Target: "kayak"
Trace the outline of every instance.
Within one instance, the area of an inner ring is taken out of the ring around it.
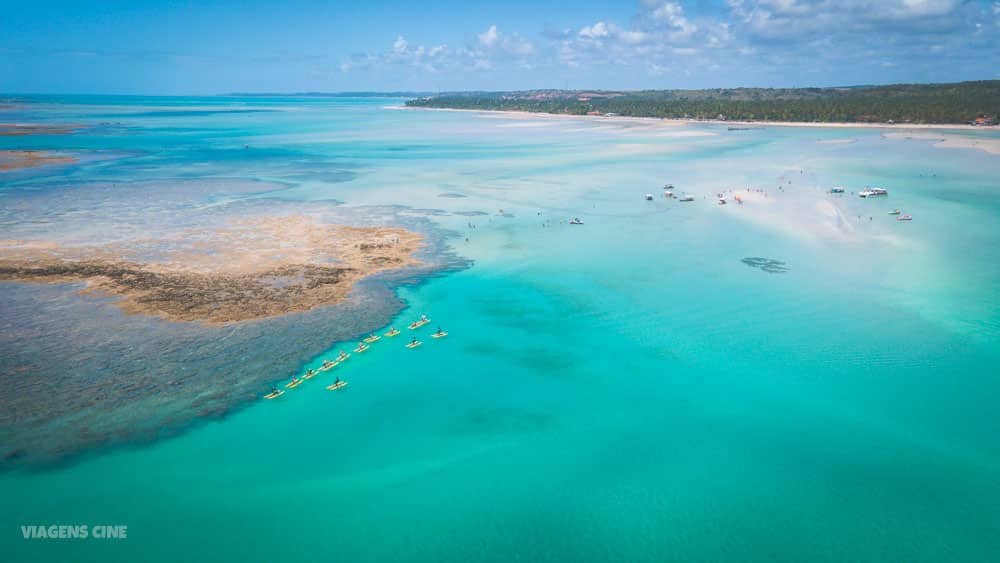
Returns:
[[[309,379],[315,376],[318,372],[314,370],[312,370],[303,375],[302,379]]]
[[[394,329],[384,334],[387,337],[392,337],[396,336],[400,334],[399,330]]]
[[[415,341],[417,342],[413,342],[406,344],[406,348],[415,348],[421,345],[423,343],[419,341]]]
[[[264,396],[264,398],[269,400],[277,398],[283,395],[285,391],[281,390],[276,390]]]
[[[329,363],[325,363],[321,368],[318,369],[321,371],[326,371],[335,367],[341,362],[337,361],[334,361]]]
[[[343,356],[338,356],[338,358],[335,363],[341,363],[347,360],[350,356],[349,352],[348,354],[344,354]]]
[[[361,353],[369,349],[369,346],[365,345],[364,347],[360,346],[352,351],[356,353]]]
[[[301,379],[297,379],[299,380],[292,381],[285,385],[286,388],[291,389],[296,387],[300,385],[305,380]]]
[[[363,339],[363,342],[368,343],[373,343],[381,339],[381,337],[376,335]]]
[[[448,332],[438,332],[440,333],[435,333],[430,336],[433,336],[431,337],[436,339],[441,338],[448,336]]]
[[[419,328],[429,323],[431,321],[429,319],[425,320],[416,321],[410,324],[408,328],[412,330]]]
[[[326,389],[331,391],[340,389],[344,387],[348,384],[346,381],[340,381],[340,382],[327,386]]]

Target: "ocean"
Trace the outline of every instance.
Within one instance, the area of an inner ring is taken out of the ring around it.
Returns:
[[[110,299],[75,293],[79,286],[0,283],[5,421],[0,451],[19,446],[0,476],[0,550],[8,561],[194,561],[228,559],[271,561],[989,561],[1000,551],[1000,437],[996,421],[1000,351],[1000,156],[976,149],[942,148],[930,140],[886,137],[883,130],[761,126],[735,132],[722,125],[518,116],[400,109],[398,99],[73,97],[27,97],[0,115],[1,121],[88,125],[75,133],[0,138],[0,149],[59,150],[80,162],[0,175],[3,238],[97,240],[135,234],[101,229],[100,217],[126,217],[137,233],[167,216],[201,222],[219,205],[325,207],[345,221],[384,221],[420,229],[433,239],[425,257],[437,267],[378,285],[346,308],[328,308],[225,332],[230,344],[216,346],[214,329],[122,315]],[[185,403],[123,402],[95,411],[83,403],[31,433],[35,412],[11,414],[19,387],[38,380],[58,398],[60,381],[83,369],[96,389],[111,369],[139,370],[179,338],[206,347],[206,354],[166,355],[170,370],[194,370],[214,394],[228,376],[252,378],[254,397],[355,343],[359,335],[401,327],[398,340],[386,339],[272,402],[219,393],[206,413]],[[127,539],[23,539],[21,525],[127,525]],[[95,427],[125,415],[152,422],[134,435],[126,427],[88,441],[73,434],[80,419]],[[94,325],[160,343],[147,349],[123,336],[113,348],[88,334]],[[886,198],[857,198],[864,186],[886,187]],[[350,384],[336,394],[323,389],[336,374]],[[412,333],[404,327],[424,313],[431,325]],[[999,139],[1000,131],[941,133]],[[665,184],[695,201],[664,198]],[[60,361],[60,348],[81,355],[80,363]],[[414,334],[424,342],[417,350],[401,345]],[[898,208],[914,220],[899,221],[887,212]],[[429,338],[439,325],[449,337]]]

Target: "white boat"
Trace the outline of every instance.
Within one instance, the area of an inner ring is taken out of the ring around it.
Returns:
[[[578,218],[575,218],[569,221],[570,226],[571,225],[584,225],[583,221]]]
[[[898,209],[894,209],[896,210],[890,211],[887,213],[890,215],[900,215],[901,213],[902,212]]]
[[[653,201],[654,198],[652,194],[645,194],[644,198],[648,201]]]
[[[911,221],[912,219],[911,215],[907,214],[905,215],[901,215],[897,217],[897,221]]]
[[[884,196],[888,195],[888,190],[881,188],[867,188],[861,191],[858,195],[863,198],[873,197]]]
[[[664,192],[664,197],[667,198],[673,198],[675,197],[673,192],[668,190]]]
[[[695,198],[691,195],[684,195],[678,199],[681,202],[689,202],[694,201]]]

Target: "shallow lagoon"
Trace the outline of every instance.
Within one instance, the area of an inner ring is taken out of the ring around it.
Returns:
[[[102,450],[55,467],[7,472],[0,477],[5,502],[3,550],[15,560],[152,560],[242,558],[258,560],[667,560],[985,561],[1000,548],[1000,444],[994,422],[1000,315],[997,156],[974,150],[940,149],[926,141],[884,138],[879,131],[772,128],[736,132],[708,125],[658,127],[614,121],[512,119],[457,113],[386,109],[387,100],[54,99],[59,105],[25,108],[20,119],[116,123],[74,136],[30,138],[35,147],[113,153],[114,158],[20,177],[0,185],[3,198],[76,182],[235,178],[288,184],[281,192],[238,196],[351,207],[382,206],[449,231],[451,248],[473,266],[398,291],[408,305],[393,321],[399,327],[424,311],[434,320],[417,351],[385,339],[336,370],[351,386],[336,394],[323,390],[331,371],[275,401],[257,403],[154,444]],[[128,524],[128,541],[22,541],[17,526],[35,523]],[[823,194],[832,185],[889,187],[884,201]],[[744,205],[715,205],[715,192],[751,187],[767,190],[767,198],[748,197]],[[660,197],[665,182],[697,197],[688,204]],[[785,262],[780,274],[747,266],[748,257]],[[909,225],[886,215],[895,206],[915,216]],[[437,323],[452,334],[444,340],[428,338]],[[278,111],[219,113],[219,108]],[[0,148],[19,147],[18,141],[0,138]],[[560,223],[578,215],[584,226]]]

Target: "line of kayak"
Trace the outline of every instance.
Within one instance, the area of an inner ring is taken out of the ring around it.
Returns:
[[[315,376],[322,371],[327,371],[337,367],[350,358],[351,354],[340,351],[335,360],[326,359],[318,369],[310,369],[301,377],[293,376],[291,381],[283,386],[287,389],[293,389]],[[370,345],[380,340],[381,336],[371,333],[368,337],[364,338],[352,352],[357,353],[362,353],[370,349]],[[415,330],[431,322],[426,315],[422,315],[420,319],[407,326],[411,330]],[[272,391],[263,397],[270,400],[283,396],[285,391],[272,386]],[[348,383],[338,377],[334,383],[325,388],[332,391],[346,387]],[[431,334],[431,338],[438,339],[447,337],[449,333],[439,327],[436,333]],[[413,349],[423,345],[415,336],[405,347],[409,349]],[[397,336],[402,332],[391,326],[390,330],[383,335],[390,338]]]

